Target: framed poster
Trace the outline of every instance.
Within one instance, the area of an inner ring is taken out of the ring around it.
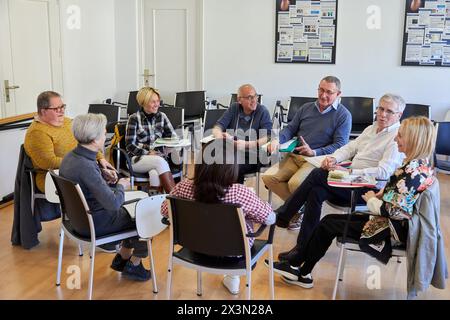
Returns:
[[[336,42],[337,16],[338,0],[323,0],[319,1],[303,0],[276,0],[276,13],[275,58],[275,63],[312,63],[335,64]]]
[[[402,66],[436,66],[441,67],[443,66],[450,67],[450,0],[406,0],[403,44],[402,57]]]

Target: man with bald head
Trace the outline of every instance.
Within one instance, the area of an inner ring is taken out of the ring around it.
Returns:
[[[237,94],[237,102],[232,104],[230,107],[217,122],[213,130],[215,138],[233,139],[237,147],[240,151],[239,164],[239,175],[238,182],[243,184],[245,174],[257,172],[259,168],[258,150],[260,145],[265,144],[268,140],[272,127],[272,123],[269,112],[266,107],[258,103],[258,95],[255,88],[250,84],[245,84],[239,87]]]

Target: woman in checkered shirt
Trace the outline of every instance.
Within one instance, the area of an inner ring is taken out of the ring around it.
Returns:
[[[239,167],[236,160],[236,148],[233,142],[225,139],[216,139],[203,146],[202,151],[201,158],[196,161],[194,179],[186,179],[177,184],[170,194],[182,198],[195,200],[207,203],[226,203],[239,204],[245,216],[247,231],[253,233],[253,222],[269,225],[275,223],[275,215],[271,207],[267,202],[262,200],[249,188],[237,182]],[[239,293],[240,277],[236,276],[224,275],[223,283],[230,292],[235,295]],[[163,202],[161,214],[166,217],[168,216],[168,210],[167,203]],[[249,238],[250,245],[253,245],[254,238]],[[226,159],[233,159],[234,161],[226,161]],[[217,155],[218,151],[223,154]]]
[[[143,87],[138,92],[136,98],[138,103],[142,109],[131,115],[127,123],[125,140],[126,144],[126,149],[131,159],[133,170],[138,173],[150,172],[152,170],[156,170],[163,188],[167,193],[172,190],[175,184],[169,165],[166,159],[168,155],[164,147],[160,147],[154,148],[154,143],[157,138],[173,137],[177,136],[175,131],[167,116],[163,113],[159,112],[160,102],[160,95],[154,88],[148,87]]]

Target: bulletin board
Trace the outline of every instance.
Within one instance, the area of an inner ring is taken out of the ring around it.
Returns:
[[[338,0],[323,0],[319,1],[303,0],[276,0],[275,59],[275,63],[305,63],[328,64],[335,64],[336,46],[337,16]]]
[[[406,0],[403,44],[402,57],[402,66],[425,66],[450,67],[450,0]]]

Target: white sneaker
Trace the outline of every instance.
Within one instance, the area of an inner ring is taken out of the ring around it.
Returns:
[[[222,282],[223,284],[228,290],[231,294],[235,295],[239,294],[240,281],[240,277],[238,276],[229,275],[225,275]]]

